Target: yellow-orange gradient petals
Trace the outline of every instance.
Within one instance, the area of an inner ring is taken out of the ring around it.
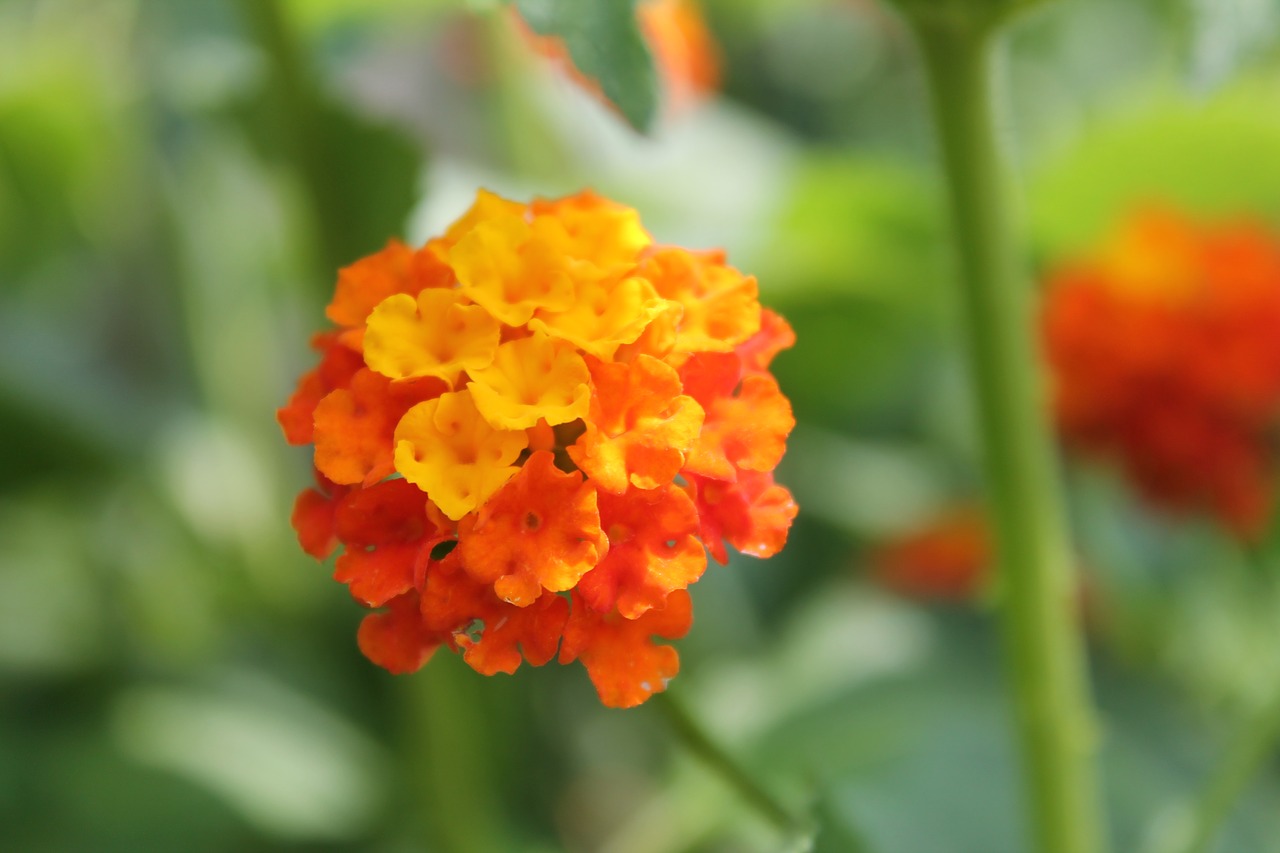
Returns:
[[[395,430],[395,468],[409,481],[422,488],[446,516],[455,521],[482,504],[519,470],[513,464],[528,443],[525,431],[498,430],[489,425],[479,413],[468,391],[448,393],[413,407],[401,419]]]
[[[356,327],[363,325],[373,308],[393,294],[406,294],[412,297],[425,288],[439,288],[452,286],[454,279],[452,271],[438,258],[424,249],[413,250],[392,238],[382,250],[340,270],[334,298],[325,311],[329,319],[341,326]]]
[[[529,208],[536,217],[547,216],[555,219],[563,228],[567,241],[564,246],[567,255],[577,261],[590,263],[600,274],[605,275],[635,266],[640,252],[652,244],[652,238],[642,226],[638,213],[633,209],[605,199],[590,191],[585,191],[575,195],[553,200],[535,199]]]
[[[463,518],[459,528],[459,549],[464,567],[473,579],[492,585],[498,597],[521,608],[530,605],[545,589],[557,593],[571,588],[600,561],[608,546],[600,525],[595,488],[584,482],[580,472],[562,473],[555,468],[553,453],[542,451],[534,453],[518,473],[476,513]]]
[[[428,376],[438,377],[453,385],[461,372],[484,368],[492,362],[499,344],[500,330],[499,323],[480,306],[466,304],[458,292],[450,289],[429,289],[421,292],[416,298],[403,294],[396,294],[379,303],[369,316],[364,341],[365,360],[370,368],[394,380]]]
[[[575,287],[575,301],[570,309],[556,313],[540,311],[529,323],[529,327],[568,341],[586,352],[605,360],[612,359],[620,346],[636,341],[651,322],[668,310],[671,303],[660,297],[647,279],[631,276],[612,284],[592,279],[579,279]]]
[[[761,325],[761,310],[758,301],[758,287],[754,277],[746,276],[726,264],[723,251],[695,252],[673,247],[656,247],[648,251],[636,274],[647,278],[663,298],[683,304],[684,313],[678,324],[674,348],[676,352],[729,351],[756,333]]]
[[[358,629],[357,640],[362,653],[371,661],[394,674],[407,674],[417,670],[426,663],[445,639],[442,635],[427,628],[420,613],[419,598],[417,592],[410,592],[389,601],[384,611],[366,616]]]
[[[689,454],[685,469],[690,473],[723,480],[735,480],[737,468],[760,472],[774,469],[785,453],[785,441],[795,424],[790,404],[771,375],[764,373],[746,374],[734,395],[722,393],[724,386],[716,387],[722,378],[712,378],[715,371],[724,370],[730,377],[738,372],[729,358],[710,353],[691,357],[680,374],[686,376],[685,387],[703,406],[706,414],[703,428]],[[714,365],[706,374],[699,368],[705,365]]]
[[[698,435],[703,422],[703,410],[694,399],[682,394],[679,376],[673,368],[649,356],[641,355],[628,364],[615,364],[591,360],[589,364],[595,390],[584,434],[567,450],[574,462],[603,490],[621,494],[631,485],[644,489],[652,489],[671,482],[685,461],[687,452]]]
[[[615,610],[625,618],[635,619],[648,610],[661,606],[672,591],[683,589],[698,579],[706,569],[706,552],[696,536],[699,531],[698,513],[694,503],[683,490],[673,484],[654,490],[633,489],[621,496],[601,493],[598,498],[601,524],[608,537],[609,549],[599,565],[582,578],[577,588],[584,601],[600,613]]]
[[[473,580],[460,566],[459,550],[455,549],[446,558],[429,565],[421,604],[424,622],[429,628],[447,633],[452,645],[463,652],[464,661],[480,674],[514,673],[523,659],[535,666],[541,666],[555,657],[568,616],[569,602],[561,596],[546,593],[524,608],[499,600],[491,585]]]
[[[315,409],[314,423],[315,465],[329,480],[343,484],[372,484],[394,472],[392,438],[396,423],[412,405],[440,394],[446,388],[440,380],[430,378],[403,383],[394,383],[368,369],[360,369],[353,378],[350,387],[335,390],[325,397]]]
[[[468,373],[472,381],[468,386],[477,408],[492,426],[502,429],[528,429],[543,419],[549,426],[565,423],[584,417],[587,413],[590,399],[590,376],[585,360],[569,345],[536,332],[531,336],[510,341],[501,345],[491,365]]]
[[[604,705],[619,708],[633,707],[642,703],[655,693],[664,692],[669,681],[679,672],[679,656],[673,647],[656,644],[652,638],[679,639],[687,633],[692,623],[691,601],[687,591],[678,590],[669,595],[663,608],[648,611],[636,619],[626,619],[616,613],[601,614],[585,604],[576,594],[560,648],[560,663],[581,660]]]
[[[562,311],[571,307],[574,299],[574,284],[567,271],[569,260],[563,252],[570,239],[561,224],[551,217],[539,217],[530,224],[519,216],[501,215],[481,222],[459,239],[448,253],[448,260],[457,275],[465,295],[507,325],[519,326],[528,322],[536,310]]]
[[[756,472],[739,470],[735,481],[709,479],[685,472],[690,494],[697,506],[701,538],[713,558],[722,565],[728,561],[726,541],[741,553],[762,558],[769,557],[781,550],[785,544],[790,527],[799,509],[788,490],[775,482],[771,472]]]
[[[347,549],[335,562],[335,579],[348,585],[351,595],[366,606],[377,607],[414,588],[418,561],[425,560],[431,547],[449,534],[428,517],[426,494],[404,479],[389,479],[350,493],[339,504],[335,514],[336,532]]]

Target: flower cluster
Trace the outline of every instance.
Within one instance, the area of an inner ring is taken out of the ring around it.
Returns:
[[[1063,267],[1049,282],[1043,316],[1047,353],[1054,377],[1056,417],[1067,444],[1077,450],[1118,460],[1138,489],[1156,505],[1174,510],[1206,509],[1242,538],[1257,537],[1269,521],[1273,496],[1273,433],[1280,410],[1280,245],[1254,224],[1202,228],[1168,210],[1148,210],[1135,217],[1098,256]]]
[[[720,80],[719,51],[696,0],[641,0],[636,5],[639,27],[653,58],[654,65],[673,109],[678,112],[697,103],[718,87]],[[585,89],[599,95],[599,83],[577,70],[563,42],[553,37],[539,36],[525,28],[526,38],[538,53],[557,62]]]
[[[795,339],[783,318],[759,307],[755,280],[726,265],[722,254],[655,245],[633,211],[588,193],[523,205],[482,191],[471,209],[444,234],[415,250],[397,242],[343,270],[327,314],[336,327],[313,338],[321,359],[277,415],[290,444],[314,444],[318,486],[299,495],[292,518],[304,550],[322,559],[341,546],[334,573],[360,603],[380,610],[364,618],[357,639],[364,654],[392,672],[414,671],[444,645],[481,673],[512,672],[522,663],[581,660],[606,706],[630,707],[661,691],[679,668],[676,650],[653,639],[682,637],[692,623],[688,587],[705,571],[706,549],[723,564],[727,544],[746,554],[767,557],[782,548],[797,506],[772,476],[794,422],[789,404],[769,371],[770,360]]]

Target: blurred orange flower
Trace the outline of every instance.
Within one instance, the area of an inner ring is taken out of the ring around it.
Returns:
[[[663,690],[680,665],[676,651],[653,640],[683,637],[692,619],[687,588],[706,570],[706,548],[723,564],[729,547],[767,558],[783,546],[797,505],[772,476],[795,420],[768,368],[773,355],[795,342],[784,319],[759,307],[755,281],[726,265],[723,255],[655,246],[634,211],[588,193],[524,205],[481,192],[471,210],[440,237],[415,250],[397,242],[343,270],[327,316],[339,325],[312,340],[322,357],[277,415],[290,444],[314,444],[317,485],[298,496],[292,519],[304,551],[322,560],[341,547],[334,573],[359,603],[380,610],[365,618],[357,639],[367,657],[393,672],[414,671],[443,645],[481,673],[512,672],[522,663],[582,660],[605,705],[627,707]]]
[[[966,507],[947,513],[921,529],[881,545],[871,556],[870,563],[875,577],[882,584],[900,594],[914,599],[961,601],[971,599],[980,591],[990,574],[993,560],[993,547],[984,514],[977,508]]]
[[[1150,503],[1166,509],[1208,511],[1242,539],[1258,537],[1270,519],[1274,488],[1274,431],[1280,407],[1280,246],[1271,234],[1251,222],[1204,227],[1171,210],[1151,209],[1137,214],[1096,255],[1067,264],[1049,278],[1042,317],[1047,355],[1054,376],[1056,420],[1067,446],[1082,453],[1115,460]]]
[[[641,32],[649,48],[666,97],[673,110],[678,112],[692,106],[717,88],[720,82],[720,60],[717,45],[707,25],[700,6],[696,0],[638,0],[636,9]],[[599,84],[575,67],[567,49],[558,38],[538,35],[522,24],[526,38],[538,53],[560,64],[585,89],[601,97]]]

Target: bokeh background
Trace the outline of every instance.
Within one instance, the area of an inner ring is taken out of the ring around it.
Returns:
[[[592,188],[637,208],[659,241],[728,249],[732,263],[760,277],[762,300],[791,320],[800,342],[774,364],[799,420],[780,474],[802,506],[787,549],[774,559],[713,566],[693,590],[696,618],[673,689],[714,734],[789,802],[822,815],[829,850],[988,853],[1026,850],[1018,774],[976,506],[980,499],[924,89],[901,21],[870,0],[706,0],[705,10],[720,51],[722,91],[666,110],[650,137],[639,136],[542,56],[489,4],[375,0],[0,0],[0,848],[16,851],[767,851],[781,840],[672,738],[654,709],[603,710],[581,668],[553,666],[485,679],[444,653],[414,677],[391,677],[362,659],[353,636],[363,612],[296,544],[288,519],[293,494],[309,482],[308,453],[284,445],[273,415],[313,356],[306,346],[340,267],[398,235],[420,242],[460,213],[481,186],[521,198]],[[1023,21],[1010,43],[1007,137],[1017,157],[1030,255],[1036,277],[1101,240],[1136,205],[1159,199],[1200,217],[1247,215],[1280,225],[1280,9],[1266,0],[1074,0]],[[1153,512],[1107,466],[1068,461],[1067,477],[1101,717],[1099,732],[1116,850],[1157,852],[1241,719],[1280,682],[1280,600],[1258,576],[1276,568],[1203,519]],[[1219,851],[1280,851],[1280,762],[1269,762],[1231,816]],[[942,519],[965,519],[958,543],[903,558],[893,547]]]

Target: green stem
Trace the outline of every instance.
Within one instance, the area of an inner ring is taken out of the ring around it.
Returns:
[[[652,704],[662,712],[671,728],[688,750],[731,787],[760,815],[784,835],[796,835],[805,831],[805,824],[754,779],[742,766],[708,735],[699,723],[682,704],[668,693],[660,693],[653,697]]]
[[[1185,853],[1207,853],[1217,832],[1231,812],[1239,798],[1267,759],[1276,754],[1280,741],[1280,692],[1257,713],[1239,733],[1211,777],[1193,813]]]
[[[971,21],[961,14],[917,15],[914,21],[932,92],[955,241],[968,364],[976,400],[988,500],[995,529],[1000,571],[1002,617],[1037,850],[1046,853],[1088,853],[1102,849],[1102,825],[1093,762],[1096,732],[1089,699],[1068,540],[1051,435],[1047,426],[1029,291],[1019,273],[1005,163],[998,143],[992,93],[996,25]]]

